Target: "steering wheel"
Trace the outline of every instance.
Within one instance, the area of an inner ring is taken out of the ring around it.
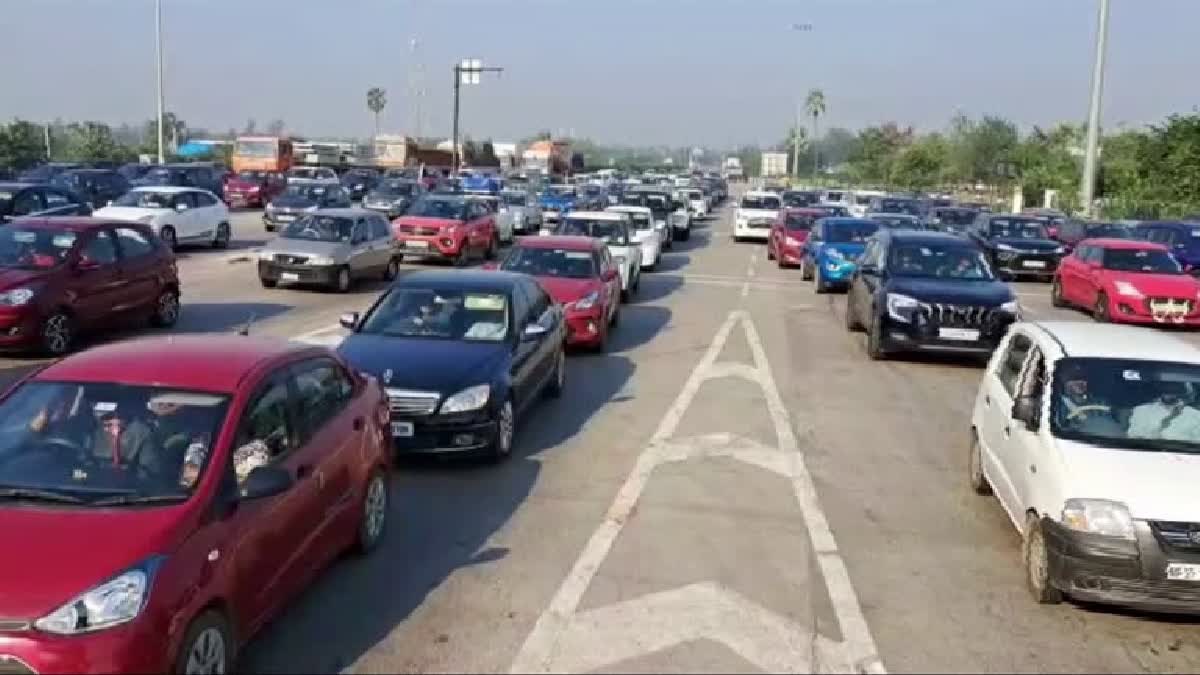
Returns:
[[[1091,404],[1078,407],[1071,411],[1066,418],[1068,420],[1072,420],[1088,412],[1107,412],[1111,413],[1111,407],[1109,406],[1097,404]]]
[[[61,436],[55,436],[41,439],[41,443],[46,446],[50,446],[64,448],[85,455],[83,446],[79,442],[69,438]]]

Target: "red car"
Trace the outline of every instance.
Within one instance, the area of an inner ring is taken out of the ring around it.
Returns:
[[[243,207],[262,208],[285,189],[286,182],[281,174],[271,172],[245,170],[230,176],[223,184],[223,198],[230,207],[236,208]]]
[[[567,329],[567,345],[587,347],[601,352],[605,347],[611,327],[617,323],[621,296],[621,280],[618,268],[603,240],[585,236],[538,236],[518,238],[500,269],[534,276],[555,302],[564,306]]]
[[[34,348],[55,356],[70,352],[80,334],[111,326],[132,318],[146,320],[157,326],[173,326],[180,314],[180,286],[174,254],[150,228],[143,224],[83,217],[20,218],[0,226],[0,349]]]
[[[499,242],[494,215],[481,201],[468,199],[460,195],[430,194],[419,198],[402,217],[393,220],[393,234],[396,245],[403,255],[429,259],[449,260],[464,266],[475,255],[491,260],[497,257]]]
[[[800,264],[803,257],[803,247],[816,221],[827,216],[823,210],[808,208],[788,208],[782,210],[777,218],[772,224],[767,243],[767,256],[769,260],[776,260],[780,268]]]
[[[1090,310],[1096,321],[1109,322],[1199,326],[1200,322],[1200,281],[1186,272],[1165,246],[1147,241],[1099,238],[1081,241],[1069,256],[1062,259],[1054,277],[1051,293],[1054,307],[1072,306]]]
[[[103,346],[66,358],[21,381],[0,399],[0,419],[8,420],[0,447],[0,514],[5,535],[21,553],[0,556],[0,673],[235,673],[237,650],[346,549],[373,550],[382,538],[388,514],[389,411],[379,382],[358,373],[327,348],[249,337],[209,335],[132,340]]]

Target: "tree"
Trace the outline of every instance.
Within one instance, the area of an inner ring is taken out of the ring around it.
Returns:
[[[934,133],[923,137],[910,144],[899,149],[890,166],[890,183],[912,190],[926,190],[943,184],[948,151],[947,144],[941,135]]]
[[[812,138],[815,144],[818,138],[818,118],[826,112],[826,101],[824,93],[821,89],[813,89],[808,92],[805,102],[805,108],[808,114],[812,119]],[[816,182],[819,167],[820,155],[819,148],[814,145],[813,160],[813,181]]]
[[[501,164],[495,153],[494,145],[492,139],[486,139],[482,144],[479,155],[478,162],[480,166],[497,167]]]
[[[374,114],[375,126],[375,137],[379,136],[380,132],[380,115],[386,106],[386,93],[384,89],[379,87],[373,87],[367,90],[367,108]]]
[[[1015,124],[1002,118],[987,115],[977,122],[960,115],[953,120],[950,136],[951,150],[950,154],[951,172],[954,177],[963,181],[993,183],[998,179],[1005,177],[999,167],[1015,160],[1015,154],[1019,141],[1019,135]]]
[[[801,152],[808,147],[807,133],[803,127],[795,126],[790,129],[781,149],[786,151],[790,149],[790,158],[788,169],[788,174],[794,177],[799,177],[799,165]]]
[[[892,121],[883,125],[870,127],[860,131],[848,158],[849,165],[848,170],[853,179],[861,183],[884,183],[890,178],[892,163],[903,148],[913,143],[914,134],[912,127],[902,128]]]
[[[27,121],[17,119],[7,125],[0,125],[0,166],[10,167],[20,170],[28,168],[46,159],[43,132],[39,126]]]
[[[269,123],[267,129],[267,134],[271,136],[282,137],[284,134],[286,127],[285,122],[281,119],[276,118]]]

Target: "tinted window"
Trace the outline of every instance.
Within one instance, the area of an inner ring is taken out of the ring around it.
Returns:
[[[949,279],[981,280],[993,278],[984,253],[975,248],[958,243],[940,242],[933,243],[927,242],[914,243],[900,242],[892,245],[888,269],[899,276],[927,277]]]
[[[458,289],[434,289],[415,287],[396,287],[384,296],[365,319],[359,332],[367,334],[434,339],[500,341],[507,337],[509,304],[507,294],[495,291],[474,291]]]
[[[781,201],[779,197],[775,195],[749,195],[742,198],[741,204],[741,208],[748,209],[777,210],[781,207]]]
[[[1000,363],[996,375],[1009,395],[1015,397],[1017,382],[1024,365],[1027,356],[1033,345],[1029,337],[1018,333],[1012,336],[1005,353]]]
[[[209,194],[196,192],[192,194],[197,206],[204,207],[216,205],[218,201],[215,197]]]
[[[815,223],[816,219],[813,215],[797,214],[792,214],[786,215],[785,226],[788,231],[810,231]]]
[[[136,229],[125,227],[123,228],[117,228],[115,231],[123,256],[127,258],[137,257],[150,254],[154,252],[154,245],[146,235]]]
[[[83,250],[82,255],[86,260],[103,265],[108,264],[115,263],[117,256],[116,246],[110,233],[106,231],[102,231],[96,233],[87,243]]]
[[[387,220],[379,217],[374,217],[369,219],[370,229],[372,239],[389,239],[391,235]]]
[[[543,276],[585,279],[597,276],[593,264],[592,253],[588,250],[571,250],[537,247],[518,246],[513,248],[501,266],[501,269],[536,276]]]
[[[289,388],[286,381],[280,378],[260,393],[249,406],[240,423],[233,458],[233,465],[239,482],[243,481],[252,469],[285,456],[296,447],[299,439],[290,407]]]
[[[426,217],[461,221],[467,219],[467,206],[462,200],[427,197],[423,197],[415,202],[405,216],[412,217]]]
[[[991,236],[999,238],[1024,239],[1046,239],[1048,235],[1042,222],[1036,219],[1008,218],[991,218],[988,228]]]
[[[563,220],[558,229],[556,234],[585,236],[603,239],[608,243],[619,245],[628,245],[628,230],[623,221],[607,220],[596,220],[577,218],[568,218]]]
[[[1096,249],[1102,253],[1103,268],[1111,270],[1139,273],[1168,274],[1182,274],[1183,270],[1173,256],[1163,250],[1113,249]]]
[[[18,194],[13,201],[11,212],[12,215],[17,216],[28,215],[40,211],[44,209],[44,201],[40,193],[36,190],[31,189]]]
[[[831,243],[859,243],[864,242],[878,230],[878,223],[872,222],[826,221],[824,227],[824,239]]]
[[[304,362],[295,370],[296,406],[297,418],[303,421],[309,433],[314,433],[336,416],[352,398],[353,385],[348,376],[340,366],[326,359]]]

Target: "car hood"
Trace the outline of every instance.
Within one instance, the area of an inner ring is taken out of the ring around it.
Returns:
[[[421,227],[436,227],[440,228],[462,224],[463,221],[458,220],[441,218],[418,216],[404,216],[394,221],[401,225],[409,225]]]
[[[345,242],[330,242],[296,238],[289,238],[280,236],[269,241],[260,251],[273,254],[280,253],[317,255],[341,259],[349,254],[349,244]]]
[[[281,195],[271,201],[271,206],[275,208],[298,209],[308,208],[317,205],[316,201],[299,196]]]
[[[1120,286],[1131,286],[1142,294],[1149,297],[1163,297],[1197,299],[1200,288],[1200,281],[1187,274],[1149,274],[1114,272],[1105,272],[1105,279],[1110,289]]]
[[[174,546],[172,536],[183,505],[165,507],[76,510],[14,506],[0,507],[0,530],[8,541],[19,542],[20,554],[0,556],[0,578],[5,579],[0,591],[0,616],[32,620],[47,614],[79,594],[143,561],[151,555],[170,553]]]
[[[890,279],[888,288],[889,292],[904,294],[925,302],[994,307],[1013,300],[1014,296],[1008,284],[997,280],[950,280],[919,278],[908,278],[895,276]]]
[[[821,244],[821,252],[823,254],[830,250],[836,250],[844,256],[847,260],[852,260],[862,254],[865,249],[865,244],[849,242],[845,243],[834,243],[826,242]]]
[[[1001,243],[1022,251],[1026,251],[1047,252],[1057,250],[1061,245],[1059,242],[1047,239],[1043,240],[1039,239],[1011,238],[994,238],[989,241],[994,245]]]
[[[1108,499],[1125,503],[1135,519],[1192,522],[1200,522],[1200,503],[1195,498],[1195,486],[1200,483],[1200,455],[1177,453],[1106,448],[1064,439],[1054,439],[1064,461],[1065,475],[1070,478],[1064,497]]]
[[[379,379],[384,386],[421,391],[435,391],[447,396],[466,387],[492,381],[492,373],[503,359],[510,354],[509,343],[474,342],[415,338],[405,338],[356,333],[350,335],[339,345],[338,350],[354,367]],[[390,380],[382,376],[387,369],[393,371]]]
[[[593,290],[600,289],[600,282],[594,279],[580,279],[545,276],[537,276],[536,278],[540,284],[550,295],[556,303],[567,304],[583,297]]]

